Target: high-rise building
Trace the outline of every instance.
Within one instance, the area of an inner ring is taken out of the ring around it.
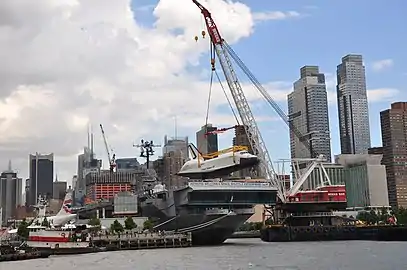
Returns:
[[[53,182],[53,194],[52,198],[58,200],[64,200],[67,189],[67,182],[65,181],[58,181],[57,178],[55,182]]]
[[[86,185],[87,198],[93,201],[101,199],[112,199],[117,193],[125,191],[132,191],[136,193],[140,191],[142,183],[142,179],[145,174],[145,170],[139,169],[141,170],[127,171],[120,171],[112,173],[108,170],[104,170],[97,172],[92,172],[88,173],[85,177]]]
[[[87,193],[86,186],[86,182],[85,178],[87,174],[92,172],[95,173],[100,172],[102,165],[102,161],[94,158],[93,147],[93,134],[90,134],[89,137],[88,146],[84,148],[83,154],[78,155],[77,181],[76,181],[74,189],[74,198],[76,203],[83,204],[84,201],[84,197]]]
[[[388,193],[390,206],[395,207],[402,207],[407,208],[407,140],[406,136],[407,132],[407,102],[399,102],[391,104],[391,109],[380,112],[383,153],[382,163],[386,166],[386,170]]]
[[[186,178],[176,175],[179,171],[189,156],[188,145],[188,137],[182,138],[174,138],[168,139],[166,135],[164,139],[163,154],[163,173],[162,180],[164,184],[168,187],[181,186],[185,184],[185,180]]]
[[[249,148],[249,152],[253,153],[252,149],[251,148],[250,142],[247,136],[245,129],[243,125],[237,125],[235,129],[235,137],[233,138],[233,142],[232,142],[234,146],[246,146]]]
[[[303,142],[298,137],[293,130],[290,130],[290,140],[291,158],[316,158],[315,154],[323,154],[330,162],[331,156],[330,134],[328,108],[327,93],[324,74],[319,72],[319,66],[305,66],[300,69],[300,78],[294,84],[294,90],[288,96],[288,107],[289,121],[301,134],[308,143],[309,147],[305,146]]]
[[[178,151],[182,153],[183,158],[187,160],[189,156],[188,145],[188,137],[179,137],[169,138],[166,136],[164,137],[163,156],[167,153]]]
[[[244,146],[248,147],[248,151],[253,154],[254,154],[248,137],[245,129],[244,125],[239,125],[235,127],[235,136],[233,139],[232,144],[235,146]],[[260,174],[259,166],[255,166],[251,168],[247,168],[233,173],[233,176],[242,178],[249,177],[262,177],[258,174]]]
[[[164,164],[164,159],[162,156],[160,157],[154,161],[153,162],[153,168],[155,171],[157,175],[158,180],[162,182],[164,182],[165,175],[164,170],[165,169]]]
[[[218,130],[216,126],[215,128],[212,124],[208,124],[204,126],[196,133],[197,149],[203,154],[207,154],[217,152],[218,150],[218,135],[213,133],[209,134],[207,133]]]
[[[139,169],[141,165],[140,164],[136,157],[132,158],[120,158],[116,159],[116,167],[117,171],[126,170],[126,171],[131,170],[135,170]]]
[[[349,54],[342,58],[342,63],[337,66],[337,96],[339,123],[340,134],[341,152],[343,154],[367,154],[371,145],[369,123],[368,102],[367,97],[365,73],[362,56]]]
[[[0,178],[0,209],[2,209],[0,212],[1,215],[0,218],[3,224],[0,223],[0,226],[5,225],[10,218],[15,218],[16,212],[17,207],[22,204],[22,179],[17,177],[17,173],[13,171],[11,166],[11,162],[9,162],[9,169],[1,173]]]
[[[53,178],[54,158],[53,153],[47,155],[43,155],[36,153],[35,155],[29,154],[29,170],[30,179],[29,200],[28,205],[36,205],[37,201],[39,195],[45,196],[51,199],[53,192]]]

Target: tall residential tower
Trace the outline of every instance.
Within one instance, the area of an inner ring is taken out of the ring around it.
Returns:
[[[390,206],[407,208],[407,168],[406,164],[407,160],[407,140],[406,136],[407,132],[407,102],[398,102],[392,104],[390,109],[381,112],[380,114],[383,151],[383,156],[382,163],[386,166],[386,170],[388,193]]]
[[[343,154],[367,154],[371,145],[369,125],[368,102],[367,97],[365,73],[365,68],[363,64],[363,60],[361,55],[353,55],[349,54],[342,58],[342,63],[337,66],[337,96],[339,123],[340,134],[341,152]]]
[[[300,69],[300,78],[294,84],[294,91],[288,95],[288,106],[289,120],[305,138],[309,143],[310,149],[303,144],[291,130],[290,133],[290,140],[291,158],[316,158],[311,153],[323,154],[331,162],[330,130],[329,125],[327,93],[325,82],[325,75],[319,72],[319,66],[305,66]]]

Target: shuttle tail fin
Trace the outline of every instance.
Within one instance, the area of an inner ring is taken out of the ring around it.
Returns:
[[[72,203],[73,205],[72,196],[72,191],[68,191],[65,196],[63,203],[60,210],[57,214],[57,216],[62,216],[72,214]]]
[[[201,155],[199,151],[196,146],[192,143],[189,143],[188,147],[191,154],[192,159],[202,158],[201,157]]]

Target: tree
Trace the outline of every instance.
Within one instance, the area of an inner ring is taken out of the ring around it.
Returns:
[[[43,222],[42,220],[41,226],[47,227],[51,226],[50,225],[46,217],[44,217]]]
[[[113,232],[123,232],[124,230],[124,229],[121,223],[116,219],[112,224],[111,223],[110,230]]]
[[[96,226],[101,226],[101,224],[100,219],[96,218],[92,218],[88,221],[88,225],[98,227]]]
[[[395,216],[396,216],[397,220],[397,224],[401,224],[403,225],[407,224],[407,209],[401,207],[393,211]]]
[[[357,216],[357,219],[366,222],[368,224],[376,224],[380,219],[379,217],[374,210],[369,211],[371,212],[365,211],[360,212]]]
[[[127,230],[131,230],[137,228],[137,224],[134,221],[132,217],[127,217],[125,221],[124,220],[125,229]]]
[[[150,231],[152,230],[154,226],[153,222],[149,219],[148,219],[146,220],[145,220],[143,224],[143,228],[144,230],[148,230]]]
[[[24,239],[28,239],[29,235],[29,231],[28,227],[29,225],[24,218],[20,224],[19,224],[17,232],[18,236],[19,236]]]
[[[387,223],[390,216],[387,209],[383,207],[380,211],[378,216],[379,220],[380,221],[386,223]]]

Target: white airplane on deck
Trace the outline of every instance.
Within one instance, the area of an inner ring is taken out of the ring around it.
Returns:
[[[200,153],[196,147],[191,142],[188,146],[192,156],[192,158],[183,165],[181,169],[177,174],[178,175],[191,178],[198,179],[215,178],[225,176],[233,172],[247,168],[251,167],[259,163],[258,157],[252,154],[245,150],[232,152],[220,153],[217,157],[205,160]]]
[[[34,219],[32,223],[28,228],[36,228],[39,226],[35,225],[34,225],[37,221],[41,224],[43,221],[45,217],[52,227],[60,227],[66,224],[70,221],[76,218],[77,214],[72,214],[71,208],[72,210],[72,192],[67,192],[67,193],[64,200],[60,210],[55,216],[50,216],[46,217],[45,214],[45,210],[46,206],[45,205],[39,206],[40,210],[38,216]],[[8,233],[12,234],[13,233],[17,233],[17,229],[13,229],[8,231]]]

